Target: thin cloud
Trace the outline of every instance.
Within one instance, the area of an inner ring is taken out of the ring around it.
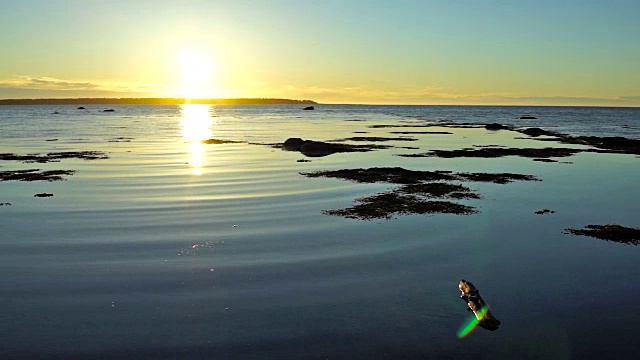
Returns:
[[[94,90],[100,87],[98,84],[89,82],[80,82],[57,79],[55,78],[43,77],[19,76],[12,80],[0,81],[0,86],[8,88],[36,89],[55,90]]]
[[[6,89],[23,90],[35,90],[34,93],[43,91],[56,92],[71,92],[76,93],[84,91],[88,93],[113,93],[117,96],[119,93],[131,95],[132,94],[151,94],[156,95],[167,92],[170,88],[167,84],[128,83],[120,82],[96,82],[67,80],[47,77],[17,76],[13,79],[9,80],[0,80],[0,88]]]

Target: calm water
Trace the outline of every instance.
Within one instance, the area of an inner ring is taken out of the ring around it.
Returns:
[[[495,144],[538,148],[555,144],[524,139],[518,133],[449,128],[453,135],[411,135],[419,141],[392,142],[397,148],[366,153],[338,154],[297,163],[304,156],[254,143],[279,143],[292,136],[327,141],[353,136],[395,136],[390,131],[435,129],[368,128],[377,124],[407,124],[444,121],[504,123],[548,128],[576,135],[623,136],[640,139],[640,109],[593,108],[320,106],[308,113],[294,106],[191,106],[115,106],[115,113],[101,113],[104,107],[46,106],[0,107],[0,153],[33,153],[94,150],[109,152],[110,159],[90,161],[69,159],[58,163],[34,164],[0,161],[0,171],[32,168],[78,170],[64,182],[0,182],[0,203],[13,203],[0,209],[0,358],[263,359],[502,358],[635,358],[640,348],[636,330],[640,315],[637,309],[640,248],[563,234],[564,228],[611,223],[640,227],[640,160],[637,156],[582,153],[566,159],[574,164],[541,163],[522,158],[480,159],[403,158],[397,154]],[[418,170],[513,172],[537,175],[544,181],[504,184],[466,183],[483,195],[483,199],[465,201],[481,210],[478,215],[401,216],[388,221],[360,221],[324,215],[320,211],[349,206],[355,198],[387,190],[388,184],[357,184],[334,179],[307,179],[298,172],[374,166],[398,166]],[[469,315],[456,287],[462,277],[475,283],[503,325],[496,333],[479,329],[462,340],[455,335]],[[255,144],[202,144],[198,141],[210,138],[245,141]],[[533,212],[547,207],[558,213],[541,217]],[[50,198],[34,198],[41,191],[55,194]],[[521,115],[537,116],[538,120],[518,120]]]

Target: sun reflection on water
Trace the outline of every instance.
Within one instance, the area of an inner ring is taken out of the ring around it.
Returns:
[[[213,121],[210,115],[210,105],[196,104],[184,104],[181,110],[182,115],[181,122],[181,134],[184,140],[189,143],[190,158],[189,163],[192,169],[193,175],[200,175],[204,172],[202,169],[205,163],[205,148],[201,141],[212,138],[212,132],[211,128]]]

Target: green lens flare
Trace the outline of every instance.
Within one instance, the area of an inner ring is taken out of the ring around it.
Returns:
[[[468,319],[461,328],[457,331],[457,337],[461,339],[465,337],[471,333],[477,326],[480,322],[486,315],[488,311],[488,307],[482,307],[478,313],[478,317],[474,316]]]

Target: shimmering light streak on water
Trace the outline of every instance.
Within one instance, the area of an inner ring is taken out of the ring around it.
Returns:
[[[213,121],[210,115],[210,105],[194,104],[186,104],[182,106],[181,133],[185,141],[189,142],[190,159],[189,164],[192,168],[192,174],[197,175],[202,175],[203,171],[202,169],[205,164],[205,149],[201,141],[211,138],[212,134],[211,128]]]

